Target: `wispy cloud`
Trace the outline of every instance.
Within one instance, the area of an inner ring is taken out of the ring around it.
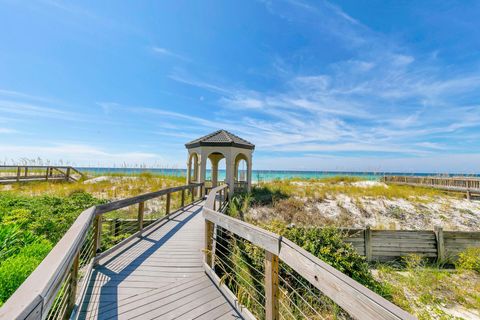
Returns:
[[[164,56],[172,57],[178,59],[188,62],[191,61],[190,59],[183,55],[173,52],[172,51],[162,47],[160,47],[154,46],[156,47],[152,47],[153,52],[159,55]]]
[[[293,67],[288,66],[288,59],[281,59],[282,65],[280,80],[283,85],[264,90],[229,84],[226,80],[220,83],[183,73],[169,76],[172,80],[206,90],[218,95],[222,124],[233,123],[238,130],[260,146],[264,150],[288,152],[365,152],[409,154],[413,156],[455,149],[456,141],[460,141],[465,130],[480,126],[478,107],[471,107],[472,96],[480,99],[480,79],[476,72],[470,71],[447,73],[444,68],[428,58],[415,56],[406,45],[391,40],[371,30],[360,22],[347,14],[339,7],[326,2],[312,4],[298,0],[275,2],[263,1],[270,12],[294,23],[309,24],[312,30],[325,33],[348,45],[349,58],[331,63],[325,67],[323,72],[298,73]],[[433,141],[443,135],[448,135],[448,141],[441,145]],[[273,57],[273,69],[277,69],[278,59]]]
[[[34,145],[10,145],[6,144],[0,145],[3,154],[14,154],[18,160],[23,158],[30,159],[40,158],[45,159],[68,161],[80,165],[116,164],[120,165],[123,163],[133,163],[137,164],[145,163],[164,162],[164,158],[158,154],[135,151],[129,152],[113,152],[100,148],[85,144],[65,143],[60,142],[54,144],[42,146]]]
[[[7,134],[18,133],[18,131],[13,129],[8,128],[4,128],[0,127],[0,134]]]

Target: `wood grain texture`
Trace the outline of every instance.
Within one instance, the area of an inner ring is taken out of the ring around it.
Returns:
[[[93,271],[83,304],[78,315],[79,319],[192,319],[198,317],[206,319],[215,319],[221,317],[227,319],[237,319],[241,317],[204,272],[202,253],[204,232],[204,222],[201,216],[202,202],[184,211],[178,211],[170,215],[171,219],[144,231],[142,238],[130,242],[123,248],[101,258]]]

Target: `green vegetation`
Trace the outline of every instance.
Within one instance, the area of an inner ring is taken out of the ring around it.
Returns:
[[[389,287],[392,295],[392,301],[397,305],[414,314],[420,319],[460,319],[448,312],[454,310],[458,314],[463,314],[463,318],[470,318],[469,313],[473,310],[480,310],[480,273],[472,271],[459,269],[445,269],[440,265],[430,264],[417,255],[412,255],[404,258],[404,264],[378,264],[377,279]],[[470,250],[465,254],[470,256]]]
[[[344,235],[336,228],[331,227],[319,228],[289,226],[284,221],[276,220],[271,220],[266,223],[248,220],[263,228],[282,235],[337,269],[386,298],[391,299],[390,288],[374,278],[366,261],[351,245],[344,242]],[[264,270],[264,254],[262,250],[245,240],[220,232],[220,242],[216,249],[217,261],[218,268],[223,280],[232,291],[236,293],[242,303],[246,306],[259,318],[263,316],[262,303],[264,302],[263,287],[258,279],[262,279]],[[285,264],[281,263],[280,268],[281,289],[280,296],[281,303],[280,312],[287,317],[298,317],[319,318],[317,312],[321,310],[322,315],[330,315],[334,318],[344,318],[345,314],[334,302],[329,299]],[[249,206],[258,203],[272,203],[272,199],[286,197],[282,192],[274,192],[270,193],[265,189],[254,188],[252,194],[238,195],[231,200],[228,214],[243,220]]]
[[[84,192],[75,192],[65,197],[51,196],[42,196],[36,197],[21,195],[11,192],[2,192],[0,196],[0,305],[4,303],[8,298],[38,265],[67,230],[81,211],[93,205],[103,202]]]
[[[155,175],[148,172],[144,172],[139,174],[119,174],[115,173],[98,176],[90,176],[94,180],[88,181],[90,178],[76,182],[46,182],[42,181],[36,182],[28,182],[13,184],[10,187],[12,192],[28,195],[46,195],[67,196],[75,192],[82,191],[93,195],[98,198],[105,199],[116,199],[135,196],[144,193],[151,192],[166,188],[185,184],[185,177]]]
[[[296,179],[284,180],[276,180],[262,183],[258,186],[263,189],[263,193],[280,194],[289,196],[306,197],[313,199],[322,200],[337,194],[345,194],[354,198],[363,197],[382,197],[388,199],[401,199],[414,200],[419,202],[423,202],[429,199],[440,196],[446,196],[443,192],[439,190],[428,188],[417,187],[397,185],[391,185],[387,188],[381,185],[376,185],[366,188],[354,183],[360,182],[360,178],[340,176],[305,181]]]
[[[344,234],[336,226],[348,224],[348,215],[341,216],[334,221],[328,221],[317,216],[315,220],[305,212],[305,206],[311,199],[303,193],[304,186],[295,185],[293,181],[288,181],[284,184],[278,181],[254,187],[251,194],[236,195],[231,201],[228,214],[284,236],[342,272],[406,310],[422,319],[451,319],[468,318],[474,310],[480,310],[480,248],[472,248],[460,253],[455,269],[448,269],[441,265],[432,264],[415,255],[408,256],[400,263],[368,264],[363,257],[359,255],[351,245],[343,242]],[[255,285],[255,269],[261,268],[262,259],[247,241],[241,241],[237,239],[235,245],[239,247],[242,260],[256,268],[245,268],[239,258],[232,257],[237,283],[243,281]],[[316,306],[334,318],[342,318],[342,313],[335,304],[319,294],[320,298],[310,303],[321,303]],[[274,208],[275,214],[260,218],[248,214],[250,206],[268,206]],[[243,303],[252,308],[258,308],[254,301],[261,299],[260,295],[250,292],[249,294],[243,293]],[[306,297],[315,289],[303,290],[309,284],[292,281],[290,285]],[[281,299],[288,299],[301,306],[304,301],[282,292]],[[336,188],[345,191],[342,187],[328,187],[329,183],[346,182],[341,180],[330,180],[326,184],[330,191]],[[292,272],[286,265],[280,275],[290,281],[287,271]],[[415,190],[410,196],[424,197],[423,191]],[[403,191],[403,196],[407,197],[410,187],[400,187]],[[402,215],[402,210],[391,211],[392,215]],[[286,312],[296,314],[295,307]],[[284,300],[282,306],[293,306]],[[433,196],[438,192],[434,191],[426,194]],[[389,193],[383,193],[382,197],[387,197]],[[451,314],[463,315],[457,318]],[[230,281],[233,289],[235,281]],[[313,227],[320,224],[325,227]],[[366,191],[371,188],[361,188]]]
[[[468,270],[472,270],[480,273],[480,247],[476,248],[469,248],[463,252],[460,253],[458,259],[456,263],[456,267],[459,269]]]

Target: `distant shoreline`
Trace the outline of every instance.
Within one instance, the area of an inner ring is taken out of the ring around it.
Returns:
[[[271,181],[277,179],[290,179],[294,178],[307,179],[317,179],[338,176],[358,177],[367,180],[379,180],[382,176],[387,175],[416,176],[459,176],[480,177],[480,174],[441,173],[417,173],[395,172],[366,172],[344,171],[329,171],[285,170],[253,170],[252,174],[252,178],[254,182],[263,181]],[[161,175],[186,176],[186,169],[158,168],[123,168],[101,167],[77,167],[80,171],[87,172],[91,172],[97,174],[123,174],[140,174],[146,172]],[[221,180],[225,178],[225,170],[219,169],[219,179]],[[210,175],[210,170],[207,170],[207,180]]]

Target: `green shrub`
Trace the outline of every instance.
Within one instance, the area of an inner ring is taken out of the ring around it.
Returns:
[[[456,267],[460,269],[471,270],[473,270],[480,273],[480,247],[475,247],[477,248],[469,248],[459,254],[459,257],[456,263]]]
[[[46,240],[41,240],[40,242],[29,244],[20,250],[17,255],[10,257],[1,263],[0,268],[0,305],[2,305],[10,296],[23,282],[40,263],[51,249],[52,246],[50,242]]]
[[[330,265],[348,276],[381,295],[388,298],[390,297],[390,293],[387,287],[384,286],[374,279],[370,271],[369,266],[364,257],[355,250],[352,245],[343,241],[344,235],[336,228],[329,227],[321,228],[306,228],[296,227],[288,228],[285,224],[275,221],[267,225],[262,225],[263,228],[279,234],[285,237]]]
[[[6,193],[0,194],[0,223],[3,225],[15,225],[38,236],[42,236],[55,243],[59,240],[68,229],[81,211],[91,206],[103,202],[84,192],[75,192],[66,197],[47,196],[35,197],[24,196],[10,193]]]
[[[11,256],[16,254],[25,246],[39,240],[39,238],[30,232],[23,230],[18,226],[14,225],[0,225],[0,265],[4,261]]]

